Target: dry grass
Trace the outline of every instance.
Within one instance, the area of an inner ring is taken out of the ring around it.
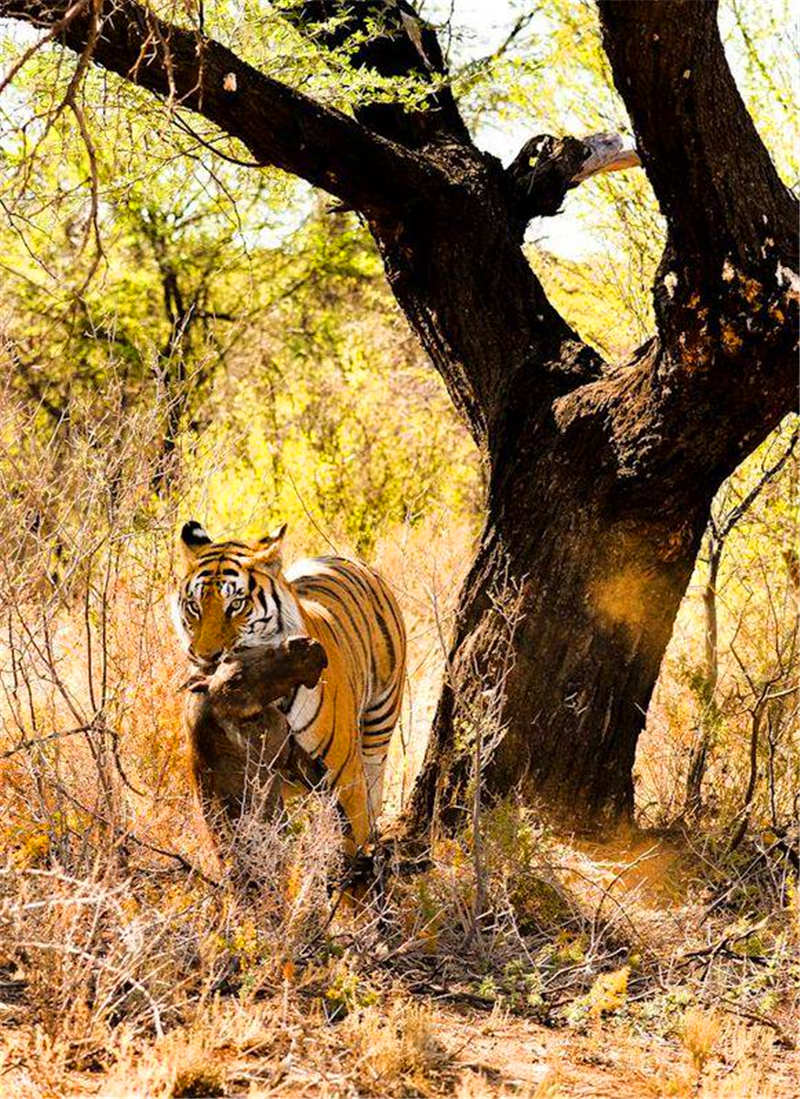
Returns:
[[[431,1095],[440,1090],[442,1071],[449,1063],[447,1051],[436,1035],[437,1021],[435,1014],[427,1007],[412,1003],[399,1003],[387,1008],[369,1007],[353,1018],[346,1030],[346,1038],[357,1058],[356,1065],[361,1091],[367,1094],[398,1095]]]
[[[310,893],[291,895],[298,876],[283,873],[283,904],[265,902],[270,890],[239,892],[234,876],[213,887],[179,873],[159,874],[155,865],[132,876],[92,881],[28,869],[6,874],[2,902],[5,989],[13,977],[27,982],[4,1008],[7,1024],[0,1042],[0,1071],[9,1093],[35,1097],[85,1094],[124,1096],[233,1095],[519,1095],[788,1096],[790,1066],[774,1032],[713,1004],[721,985],[759,981],[761,965],[720,957],[709,971],[706,957],[680,964],[705,935],[684,867],[671,887],[672,904],[619,871],[609,880],[612,850],[586,854],[536,833],[536,863],[527,867],[527,889],[508,908],[512,853],[486,845],[491,858],[487,895],[494,913],[474,938],[469,911],[471,860],[451,846],[442,848],[428,873],[391,888],[380,922],[367,909],[340,908],[329,923],[334,897],[317,907]],[[269,837],[266,848],[282,843],[284,861],[311,875],[322,838],[309,831]],[[596,898],[607,896],[608,914],[625,912],[607,926]],[[771,1012],[791,1026],[790,1003]],[[678,921],[683,938],[663,925]],[[272,854],[262,866],[274,873]]]
[[[702,1096],[790,1095],[786,1050],[796,1013],[797,893],[794,874],[772,826],[765,784],[745,841],[730,854],[722,814],[702,829],[637,832],[598,843],[550,833],[533,810],[504,803],[483,814],[460,838],[439,841],[426,872],[389,880],[384,894],[351,904],[338,893],[341,841],[331,801],[316,796],[297,806],[291,823],[267,826],[245,816],[229,851],[217,857],[190,795],[184,769],[180,685],[183,675],[166,608],[175,512],[152,499],[147,440],[158,424],[106,418],[104,446],[118,462],[97,461],[90,447],[28,455],[25,477],[17,464],[0,512],[3,530],[28,532],[5,562],[0,586],[2,715],[0,762],[0,1092],[18,1096],[358,1095]],[[472,523],[465,516],[431,515],[378,538],[373,558],[396,589],[409,623],[411,685],[401,728],[391,748],[386,818],[400,810],[420,762],[445,663],[441,643],[470,554]],[[670,820],[696,701],[678,675],[662,680],[645,753],[639,759],[646,822]],[[736,810],[747,759],[746,712],[730,709],[730,780],[715,772],[717,804]],[[775,744],[775,813],[785,814],[789,748],[783,739]],[[691,600],[667,667],[698,640]],[[45,501],[61,522],[45,531],[32,521]],[[295,531],[295,546],[320,545],[311,522]],[[763,637],[746,651],[756,664],[769,658]],[[63,507],[53,493],[59,479],[73,493]],[[770,730],[782,729],[786,713],[773,710]]]
[[[680,1029],[680,1040],[690,1055],[693,1067],[698,1073],[702,1072],[711,1055],[720,1036],[721,1025],[720,1020],[714,1012],[695,1009],[690,1009],[685,1014]]]

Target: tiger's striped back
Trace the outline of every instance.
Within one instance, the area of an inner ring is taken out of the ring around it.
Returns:
[[[358,562],[340,557],[329,556],[298,562],[284,576],[296,600],[307,632],[324,646],[330,664],[318,686],[312,692],[302,688],[288,711],[289,722],[302,747],[325,765],[332,786],[338,791],[359,845],[373,827],[380,811],[384,771],[392,733],[400,714],[405,675],[406,638],[400,610],[389,588],[376,572]]]

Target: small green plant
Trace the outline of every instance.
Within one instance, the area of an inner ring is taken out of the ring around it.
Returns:
[[[500,1006],[516,1014],[531,1014],[538,1019],[544,1019],[548,1013],[548,1007],[544,998],[541,975],[538,970],[534,970],[522,959],[514,959],[506,964],[500,976],[487,975],[479,984],[477,990],[479,995],[492,1000]]]
[[[629,966],[625,966],[617,970],[598,975],[588,993],[576,999],[567,1009],[566,1018],[569,1025],[579,1030],[583,1029],[591,1022],[616,1013],[626,1007],[628,990]]]
[[[354,1012],[375,1005],[378,999],[377,993],[359,976],[346,968],[342,962],[337,966],[330,983],[324,993],[324,1010],[329,1021],[337,1022]]]

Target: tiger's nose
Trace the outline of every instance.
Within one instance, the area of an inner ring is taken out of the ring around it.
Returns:
[[[189,646],[189,655],[196,661],[206,666],[216,664],[224,653],[222,649],[215,650],[214,652],[201,654],[197,652],[193,646]]]

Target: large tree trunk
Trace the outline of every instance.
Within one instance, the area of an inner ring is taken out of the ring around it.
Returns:
[[[593,824],[631,815],[636,744],[719,484],[795,404],[797,272],[796,205],[777,175],[738,96],[718,37],[714,4],[601,4],[606,40],[618,84],[637,125],[638,142],[669,223],[669,239],[654,290],[660,332],[626,364],[606,368],[552,309],[519,251],[516,233],[537,201],[507,172],[504,189],[492,158],[446,147],[429,152],[461,189],[440,208],[407,214],[396,233],[373,223],[394,291],[471,427],[489,471],[488,515],[478,555],[463,587],[442,695],[423,767],[407,816],[413,830],[462,818],[472,766],[475,700],[498,682],[497,646],[513,646],[513,668],[503,673],[504,699],[481,736],[503,735],[482,775],[490,793],[507,794],[519,787],[574,823]],[[518,623],[512,632],[497,599],[505,588],[509,603],[519,588]],[[676,106],[665,125],[665,96]]]
[[[445,825],[457,820],[471,772],[471,752],[455,748],[463,713],[493,680],[493,654],[513,636],[514,660],[506,679],[505,706],[488,720],[503,725],[504,735],[483,772],[488,792],[504,795],[518,787],[576,825],[629,816],[633,808],[633,767],[637,741],[679,605],[689,579],[707,513],[708,498],[689,501],[682,519],[647,512],[635,518],[615,513],[612,485],[596,472],[592,459],[580,446],[562,455],[557,479],[548,461],[514,490],[512,509],[493,499],[483,542],[462,593],[458,626],[431,741],[410,811],[416,828],[438,815]],[[497,730],[485,728],[480,734],[491,739]],[[514,581],[520,584],[521,599],[515,599]]]
[[[630,814],[633,803],[632,767],[639,733],[717,487],[794,406],[798,282],[797,204],[779,178],[735,87],[719,37],[714,0],[599,0],[605,49],[636,134],[638,155],[624,154],[613,138],[531,140],[508,169],[473,145],[449,88],[437,39],[406,2],[305,0],[288,15],[300,25],[318,19],[314,41],[339,45],[356,32],[354,64],[432,82],[424,112],[389,103],[367,105],[348,118],[261,74],[203,31],[167,24],[137,0],[68,5],[65,0],[0,0],[0,14],[53,28],[68,47],[131,81],[202,115],[245,144],[259,163],[278,166],[326,189],[367,217],[394,293],[469,426],[489,473],[488,513],[480,550],[462,591],[448,673],[408,822],[423,831],[438,812],[451,821],[459,816],[470,768],[470,743],[492,697],[490,740],[504,733],[484,770],[488,789],[501,795],[521,784],[574,821],[611,820]],[[520,243],[530,217],[555,214],[566,192],[595,172],[629,166],[640,157],[668,225],[667,247],[653,288],[658,331],[627,364],[605,364],[552,307],[525,259]],[[519,610],[514,624],[503,611],[504,598]],[[374,36],[376,14],[386,27]]]
[[[488,792],[502,795],[519,788],[573,823],[594,824],[631,815],[635,750],[678,609],[689,581],[716,490],[747,452],[773,429],[793,403],[795,330],[781,309],[791,301],[775,280],[773,255],[743,256],[744,272],[717,248],[706,250],[700,270],[693,270],[668,247],[656,300],[663,334],[643,346],[629,363],[606,367],[551,308],[517,245],[514,197],[496,161],[447,148],[429,155],[463,186],[440,206],[434,201],[406,214],[401,226],[372,221],[393,290],[470,426],[489,473],[487,518],[478,554],[462,590],[443,689],[423,767],[406,819],[412,830],[421,832],[436,818],[450,825],[462,817],[472,765],[476,699],[498,681],[497,647],[513,646],[513,666],[504,672],[504,699],[481,736],[504,735],[482,773]],[[788,202],[781,212],[782,255],[793,255]],[[786,193],[775,177],[777,192],[764,187],[762,210],[779,206]],[[510,629],[502,599],[516,605],[516,628]],[[761,382],[756,390],[741,377],[745,369]],[[722,239],[723,222],[708,231]]]

